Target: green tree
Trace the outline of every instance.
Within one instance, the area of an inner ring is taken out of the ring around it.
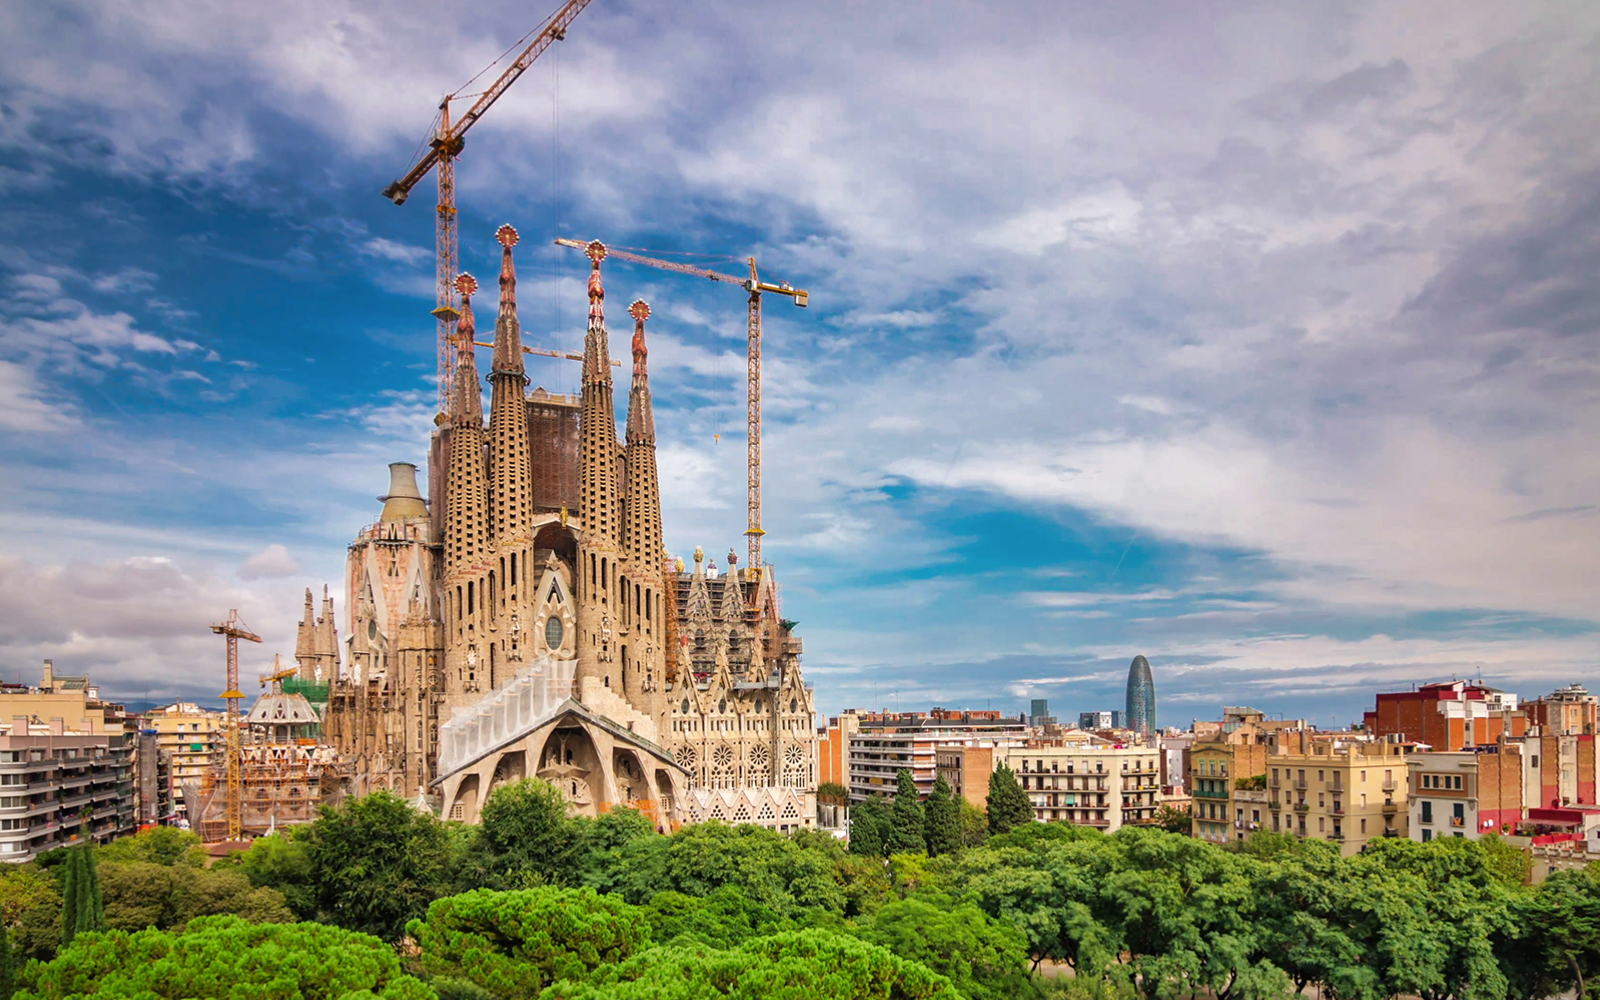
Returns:
[[[818,786],[816,794],[820,801],[838,804],[847,804],[849,795],[848,789],[842,784],[835,782],[824,782]]]
[[[1174,808],[1169,805],[1163,804],[1157,808],[1154,819],[1157,826],[1171,833],[1188,835],[1191,831],[1193,820],[1190,814]]]
[[[142,862],[170,867],[180,865],[197,868],[206,867],[208,859],[200,837],[192,832],[169,826],[156,826],[131,836],[118,839],[99,849],[100,860],[107,862]]]
[[[317,887],[309,847],[315,834],[313,826],[301,826],[282,830],[272,835],[255,839],[246,851],[236,856],[235,863],[254,887],[273,889],[280,893],[296,919],[309,920],[317,916]]]
[[[428,904],[449,890],[452,875],[450,843],[439,822],[391,793],[381,791],[338,806],[324,806],[311,827],[306,846],[317,896],[319,918],[335,925],[392,941],[399,939],[408,921],[425,914]]]
[[[493,856],[492,870],[500,885],[507,887],[532,881],[553,884],[567,884],[577,881],[585,847],[582,826],[568,815],[569,804],[558,788],[540,779],[530,778],[499,786],[491,793],[482,808],[481,825],[483,839]]]
[[[598,895],[593,889],[540,888],[512,891],[477,890],[431,903],[425,920],[412,920],[407,929],[420,950],[424,969],[438,980],[465,980],[501,1000],[530,1000],[555,979],[585,979],[600,966],[621,962],[648,944],[651,935],[645,912],[612,896]]]
[[[613,891],[612,877],[621,871],[623,849],[635,840],[658,837],[653,821],[640,811],[629,808],[613,808],[588,824],[584,832],[586,853],[582,866],[583,882],[603,892]]]
[[[105,930],[105,922],[101,890],[91,845],[86,843],[69,850],[62,874],[61,948],[69,947],[80,932]]]
[[[987,817],[984,810],[969,802],[963,797],[957,799],[962,846],[967,847],[979,846],[985,842],[989,835]]]
[[[988,795],[986,799],[988,826],[991,834],[1002,834],[1016,827],[1034,821],[1032,806],[1015,773],[1007,765],[1001,764],[991,775]]]
[[[897,787],[890,813],[888,830],[884,839],[887,853],[926,853],[927,847],[923,807],[911,771],[901,768],[897,775]]]
[[[781,933],[752,939],[731,950],[675,946],[651,948],[618,965],[603,966],[586,980],[563,980],[546,989],[542,1000],[711,1000],[721,997],[838,1000],[960,1000],[961,996],[945,977],[882,948],[849,936],[814,929]]]
[[[1016,1000],[1037,995],[1029,971],[1025,937],[1015,926],[994,920],[973,904],[954,905],[948,897],[933,895],[893,901],[851,929],[855,936],[886,948],[899,957],[915,961],[948,978],[967,1000]]]
[[[395,951],[376,938],[321,924],[252,924],[234,916],[198,918],[182,933],[153,929],[132,933],[116,930],[82,939],[51,962],[33,964],[25,971],[20,1000],[119,1000],[159,997],[225,1000],[240,998],[302,997],[313,1000],[434,1000],[434,992],[410,976],[403,975]]]
[[[851,808],[849,826],[849,851],[853,854],[871,857],[884,857],[887,848],[885,837],[889,823],[889,811],[881,797],[872,794]]]
[[[63,901],[58,880],[34,862],[19,864],[0,864],[0,925],[12,927],[14,932],[13,947],[19,962],[29,959],[46,959],[53,956],[58,945],[62,928],[61,913]]]
[[[11,1000],[16,988],[16,963],[11,945],[9,932],[2,922],[0,924],[0,1000]]]
[[[650,924],[652,940],[665,944],[700,945],[721,949],[733,948],[749,939],[782,931],[797,929],[793,921],[772,908],[753,900],[737,886],[722,886],[703,898],[690,897],[676,892],[660,892],[642,908]]]
[[[654,836],[633,839],[619,849],[614,867],[606,874],[607,882],[630,903],[641,904],[663,891],[675,891],[692,896],[706,896],[722,885],[732,885],[786,915],[796,915],[812,907],[840,914],[846,899],[835,874],[837,847],[809,848],[775,831],[750,824],[734,826],[711,822],[689,825],[670,837]]]
[[[960,807],[943,775],[937,779],[925,805],[927,851],[931,857],[959,851],[963,845]]]

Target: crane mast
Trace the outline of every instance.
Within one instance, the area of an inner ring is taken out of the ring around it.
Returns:
[[[605,247],[606,256],[647,266],[740,286],[748,292],[747,319],[747,512],[748,567],[758,571],[762,565],[762,538],[765,533],[762,527],[761,379],[762,294],[769,292],[789,296],[797,307],[807,307],[809,296],[806,290],[794,288],[784,282],[774,283],[761,281],[754,256],[748,258],[749,276],[745,278],[697,267],[692,265],[649,257],[623,250]],[[558,237],[556,245],[585,250],[590,246],[589,242]]]
[[[227,688],[221,696],[227,703],[227,751],[226,816],[228,841],[236,841],[242,838],[242,754],[239,713],[239,701],[245,696],[239,689],[238,644],[239,639],[260,643],[262,638],[249,630],[239,618],[237,609],[231,609],[227,621],[210,626],[212,631],[225,637],[227,654]]]
[[[436,306],[432,313],[437,322],[438,413],[447,412],[452,387],[455,361],[453,350],[455,324],[459,316],[459,298],[453,283],[459,268],[457,213],[455,195],[454,162],[464,147],[466,133],[549,45],[564,38],[569,25],[592,0],[567,0],[497,79],[485,90],[459,119],[451,120],[450,101],[459,99],[456,93],[446,95],[441,101],[438,129],[428,143],[428,151],[400,177],[381,192],[397,206],[404,204],[413,188],[431,171],[436,171],[438,198],[436,206]]]

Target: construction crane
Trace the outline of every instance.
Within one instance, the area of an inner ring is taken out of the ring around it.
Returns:
[[[437,321],[438,410],[441,415],[448,409],[454,370],[453,340],[459,300],[453,283],[458,271],[458,237],[453,164],[464,148],[465,134],[552,42],[564,39],[567,28],[591,0],[569,0],[536,31],[533,38],[498,79],[478,95],[448,94],[439,103],[439,119],[435,133],[428,141],[428,150],[400,177],[381,192],[397,206],[405,203],[411,191],[431,170],[436,170],[438,189],[436,213],[436,307],[432,312]],[[476,95],[476,102],[458,119],[452,118],[449,104]]]
[[[761,542],[764,532],[761,525],[761,376],[762,294],[771,293],[789,296],[797,307],[808,307],[807,290],[793,288],[786,282],[771,283],[760,280],[755,257],[748,258],[749,276],[745,277],[730,275],[678,262],[663,260],[609,247],[597,241],[586,242],[558,237],[558,245],[587,251],[591,245],[598,245],[607,257],[740,286],[748,292],[747,409],[747,447],[748,567],[758,571],[762,565]]]
[[[262,642],[261,637],[249,630],[239,618],[237,609],[231,609],[227,621],[210,626],[212,631],[225,637],[227,652],[227,688],[221,696],[227,703],[227,792],[226,801],[227,837],[228,841],[236,841],[242,838],[242,778],[241,745],[238,706],[244,695],[239,689],[238,641],[242,639],[258,643]]]
[[[522,351],[527,354],[538,355],[560,359],[579,361],[583,361],[583,355],[569,352],[564,352],[523,346]],[[474,341],[474,346],[478,347],[493,348],[493,342]],[[613,367],[621,367],[621,360],[614,359],[610,362]]]
[[[275,653],[273,665],[273,669],[270,673],[258,675],[258,681],[261,687],[271,686],[271,694],[282,694],[282,681],[298,674],[298,664],[286,667],[282,667],[280,656]]]

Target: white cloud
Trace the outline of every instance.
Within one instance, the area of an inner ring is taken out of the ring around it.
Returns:
[[[51,402],[44,398],[45,393],[28,370],[12,362],[0,361],[0,428],[14,431],[54,433],[68,431],[80,426],[80,422],[69,405],[61,401]]]
[[[241,566],[239,573],[240,579],[249,580],[281,578],[298,575],[301,571],[299,565],[285,546],[275,543],[250,556]]]

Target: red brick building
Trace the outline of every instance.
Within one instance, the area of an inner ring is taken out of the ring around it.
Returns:
[[[1412,692],[1379,693],[1375,710],[1364,713],[1366,731],[1380,738],[1397,734],[1410,742],[1425,744],[1437,751],[1457,751],[1471,747],[1495,745],[1502,737],[1520,737],[1527,732],[1527,716],[1517,709],[1517,698],[1495,689],[1462,680],[1424,685]]]

